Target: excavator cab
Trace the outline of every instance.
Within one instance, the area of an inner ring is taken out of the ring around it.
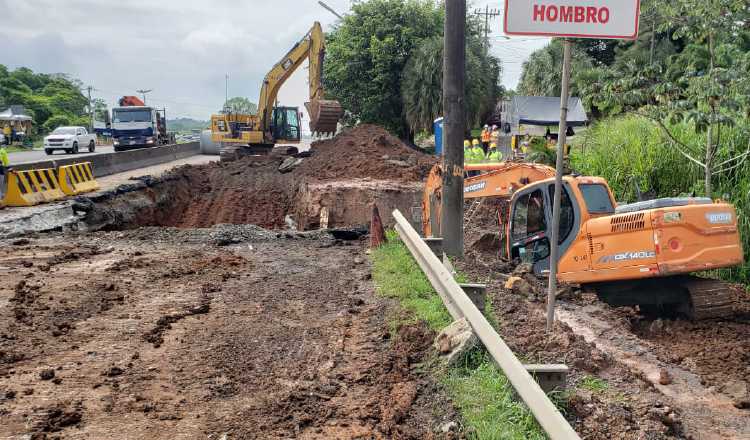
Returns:
[[[549,270],[550,262],[552,211],[555,185],[553,181],[544,181],[524,189],[515,194],[512,201],[507,234],[509,256],[533,264],[535,273],[541,274]],[[572,190],[569,182],[564,182],[562,194],[559,243],[561,255],[569,248],[578,234],[582,223],[581,207],[571,199]]]
[[[300,132],[300,114],[298,108],[294,107],[275,107],[273,113],[273,122],[271,128],[274,140],[277,142],[281,141],[286,142],[299,142],[301,133]]]

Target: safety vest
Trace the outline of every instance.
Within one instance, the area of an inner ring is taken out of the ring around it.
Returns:
[[[492,132],[490,136],[491,142],[499,143],[500,134],[499,130],[496,130]]]
[[[475,159],[474,155],[473,148],[465,148],[464,151],[464,160],[465,164],[470,164],[475,163]]]
[[[501,162],[503,157],[502,153],[498,150],[497,149],[493,150],[489,150],[487,157],[488,162],[495,163]]]
[[[483,143],[489,143],[491,139],[491,135],[489,131],[490,130],[483,130],[481,135],[481,139]]]
[[[6,149],[4,148],[0,148],[0,162],[4,167],[8,167],[10,164],[9,157]]]
[[[473,147],[472,146],[471,152],[473,159],[473,163],[479,163],[483,161],[484,159],[484,151],[481,147],[477,146]]]

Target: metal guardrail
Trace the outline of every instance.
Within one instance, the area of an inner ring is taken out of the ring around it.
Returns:
[[[451,316],[455,319],[466,318],[472,328],[534,416],[551,440],[580,440],[580,438],[544,392],[496,331],[460,287],[452,275],[434,254],[402,214],[397,210],[392,213],[396,223],[396,229],[405,244],[442,299]]]

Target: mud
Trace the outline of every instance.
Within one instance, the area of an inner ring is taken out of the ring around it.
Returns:
[[[744,289],[737,289],[739,308],[737,316],[731,319],[700,322],[648,319],[631,308],[614,308],[599,302],[594,294],[586,294],[571,288],[564,289],[560,298],[560,318],[571,326],[558,322],[553,338],[546,338],[544,312],[547,281],[528,275],[520,275],[532,285],[528,292],[510,291],[503,286],[516,266],[498,258],[497,242],[503,237],[498,224],[498,204],[484,202],[466,226],[467,260],[457,265],[474,282],[487,282],[502,335],[516,352],[531,362],[563,362],[572,367],[572,383],[574,390],[569,407],[577,417],[576,430],[586,438],[744,438],[750,436],[750,417],[744,409],[748,397],[740,397],[747,390],[749,337],[748,308],[750,298]],[[606,380],[607,389],[592,391],[586,387],[587,376]],[[471,202],[467,202],[466,212],[470,212]]]
[[[361,243],[341,241],[327,235],[283,235],[237,226],[232,244],[217,245],[215,229],[152,228],[83,234],[48,235],[32,239],[26,246],[1,245],[8,250],[0,258],[7,282],[0,287],[0,438],[123,438],[215,438],[240,439],[263,438],[376,438],[442,438],[440,427],[458,417],[438,386],[419,366],[428,352],[433,334],[422,326],[404,326],[391,334],[387,320],[393,305],[375,294]],[[14,309],[23,305],[27,316],[17,321]],[[79,255],[60,264],[62,253]],[[56,262],[46,273],[35,269]],[[229,226],[221,226],[221,235],[230,234]],[[52,380],[41,380],[40,373],[52,375]]]

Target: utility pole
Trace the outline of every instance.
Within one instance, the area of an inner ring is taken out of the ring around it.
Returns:
[[[485,24],[485,42],[489,48],[490,17],[491,19],[500,15],[500,11],[497,9],[490,9],[488,4],[483,11],[479,8],[474,11],[474,15],[480,16],[484,16]]]
[[[567,128],[568,102],[570,77],[571,49],[572,44],[570,39],[564,39],[564,47],[561,98],[561,117],[560,115],[557,149],[556,169],[555,192],[553,204],[553,214],[551,230],[551,239],[549,285],[547,308],[547,332],[552,333],[554,326],[557,285],[557,281],[560,227],[563,167]]]
[[[224,108],[226,111],[228,100],[228,88],[229,74],[226,74],[225,77],[225,101]]]
[[[142,90],[135,90],[142,95],[144,104],[146,103],[146,94],[152,92],[152,89],[147,89],[149,90],[140,89]]]
[[[450,256],[462,258],[464,254],[464,232],[463,228],[464,194],[464,163],[463,140],[465,132],[465,95],[466,25],[466,0],[445,0],[446,14],[444,29],[443,101],[444,119],[443,196],[442,194],[441,232],[445,253]]]
[[[92,86],[88,86],[87,88],[88,94],[89,109],[90,117],[90,129],[93,134],[94,128],[94,111],[92,99],[92,92],[93,88]]]

